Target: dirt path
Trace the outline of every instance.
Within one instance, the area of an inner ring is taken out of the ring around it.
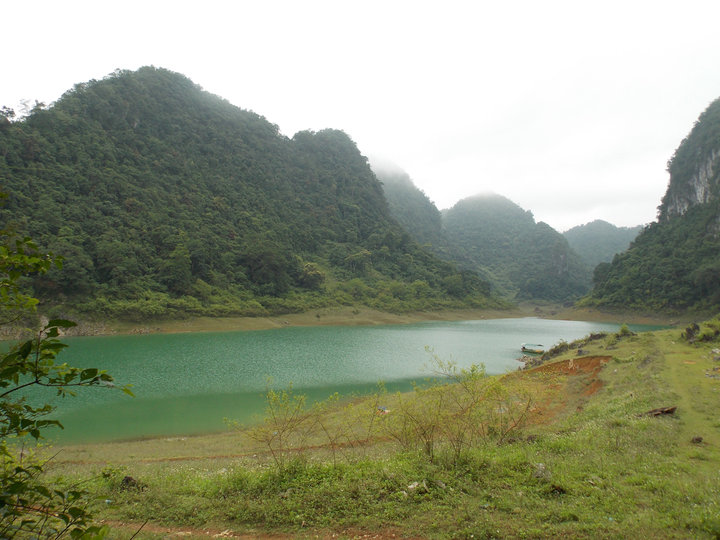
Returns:
[[[170,539],[181,538],[189,540],[213,538],[224,539],[259,540],[278,540],[308,538],[325,540],[348,539],[357,540],[368,539],[387,540],[403,538],[407,540],[420,540],[419,538],[405,537],[394,529],[389,529],[369,532],[356,529],[348,529],[337,532],[318,530],[308,530],[306,535],[276,533],[270,534],[265,532],[253,530],[246,532],[238,532],[231,529],[220,530],[211,528],[173,527],[162,526],[148,522],[144,523],[113,521],[108,520],[99,523],[108,526],[115,531],[120,531],[131,536],[138,533],[135,538],[140,539],[149,537]]]
[[[236,532],[230,529],[221,530],[209,528],[200,529],[189,527],[170,527],[154,524],[149,522],[143,523],[115,521],[106,520],[98,523],[101,525],[106,525],[110,527],[112,531],[121,532],[131,536],[137,534],[136,538],[146,538],[152,536],[163,538],[184,538],[189,540],[201,538],[229,538],[249,540],[251,539],[268,540],[276,540],[290,538],[295,538],[287,535],[270,535],[256,532],[248,533],[242,533]]]

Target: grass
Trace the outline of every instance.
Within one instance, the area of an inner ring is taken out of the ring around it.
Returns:
[[[360,400],[338,404],[322,412],[327,426],[356,430],[332,448],[317,430],[309,434],[302,448],[288,449],[281,464],[276,464],[260,442],[244,429],[210,437],[180,438],[63,448],[50,467],[58,482],[84,481],[96,498],[92,504],[97,517],[113,525],[111,538],[131,538],[146,520],[150,521],[135,538],[165,538],[181,532],[188,538],[273,535],[306,538],[360,537],[485,538],[720,538],[720,422],[717,412],[720,395],[720,379],[713,378],[717,343],[688,343],[680,339],[678,329],[618,338],[613,336],[584,345],[584,354],[609,357],[600,372],[574,372],[566,368],[575,351],[570,350],[557,358],[558,376],[546,384],[555,393],[536,395],[538,408],[531,421],[498,444],[499,438],[491,435],[457,452],[440,436],[431,459],[419,444],[402,446],[380,429],[364,432],[371,439],[363,444],[360,426],[377,402]],[[390,411],[386,418],[399,418],[405,396],[382,396]],[[679,407],[674,415],[648,416],[643,412],[670,405]],[[537,374],[525,373],[505,376],[507,385],[535,379]],[[138,486],[123,485],[125,475],[138,480]]]

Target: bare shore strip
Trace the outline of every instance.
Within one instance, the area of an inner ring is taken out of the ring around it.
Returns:
[[[456,310],[417,312],[394,314],[361,307],[323,308],[302,313],[263,317],[201,317],[178,320],[159,320],[145,323],[114,321],[103,323],[91,323],[81,322],[72,335],[102,335],[239,331],[263,330],[287,327],[320,326],[362,326],[404,324],[433,321],[456,321],[524,317],[535,317],[560,320],[579,320],[597,322],[615,322],[619,323],[671,325],[682,324],[685,318],[672,317],[668,315],[609,312],[590,309],[547,305],[542,306],[528,304],[505,310]]]

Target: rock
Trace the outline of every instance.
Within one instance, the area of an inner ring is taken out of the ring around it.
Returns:
[[[423,482],[413,482],[407,486],[408,491],[410,491],[421,490],[427,493],[429,492],[429,489],[427,485],[426,480],[421,481]]]
[[[543,463],[539,463],[535,465],[535,470],[533,473],[533,477],[538,479],[547,480],[551,479],[551,473]]]

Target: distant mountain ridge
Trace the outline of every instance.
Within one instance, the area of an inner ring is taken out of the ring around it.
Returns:
[[[453,259],[463,266],[496,278],[508,292],[520,299],[567,301],[575,299],[587,292],[590,282],[590,270],[572,249],[562,235],[543,222],[535,222],[532,212],[524,210],[507,198],[497,195],[482,195],[464,199],[443,213],[444,228],[454,254]]]
[[[434,253],[442,253],[447,251],[447,238],[443,229],[443,219],[440,211],[424,192],[417,188],[408,174],[400,170],[391,170],[373,166],[373,170],[380,181],[392,215],[412,236],[421,245],[428,246]]]
[[[568,244],[562,235],[544,223],[536,223],[532,213],[524,210],[507,198],[497,195],[481,195],[460,200],[453,208],[440,212],[424,193],[417,188],[406,173],[377,168],[376,173],[381,181],[392,214],[416,240],[443,258],[478,273],[493,284],[505,295],[513,298],[558,301],[568,301],[587,293],[590,283],[590,270]]]
[[[206,92],[183,75],[148,66],[135,72],[119,71],[102,80],[76,85],[48,109],[38,109],[21,122],[10,122],[0,116],[0,175],[10,198],[0,214],[0,220],[66,258],[65,268],[35,283],[37,295],[49,302],[99,315],[141,318],[177,314],[259,314],[305,310],[320,306],[362,304],[386,310],[400,310],[489,305],[488,284],[421,249],[391,216],[380,184],[354,142],[342,131],[299,132],[290,140],[263,117]]]
[[[562,234],[568,241],[571,247],[584,261],[590,268],[594,268],[598,264],[604,262],[610,262],[615,255],[627,249],[643,228],[642,224],[632,227],[618,227],[603,220],[595,220],[586,224],[577,226],[566,231]]]

